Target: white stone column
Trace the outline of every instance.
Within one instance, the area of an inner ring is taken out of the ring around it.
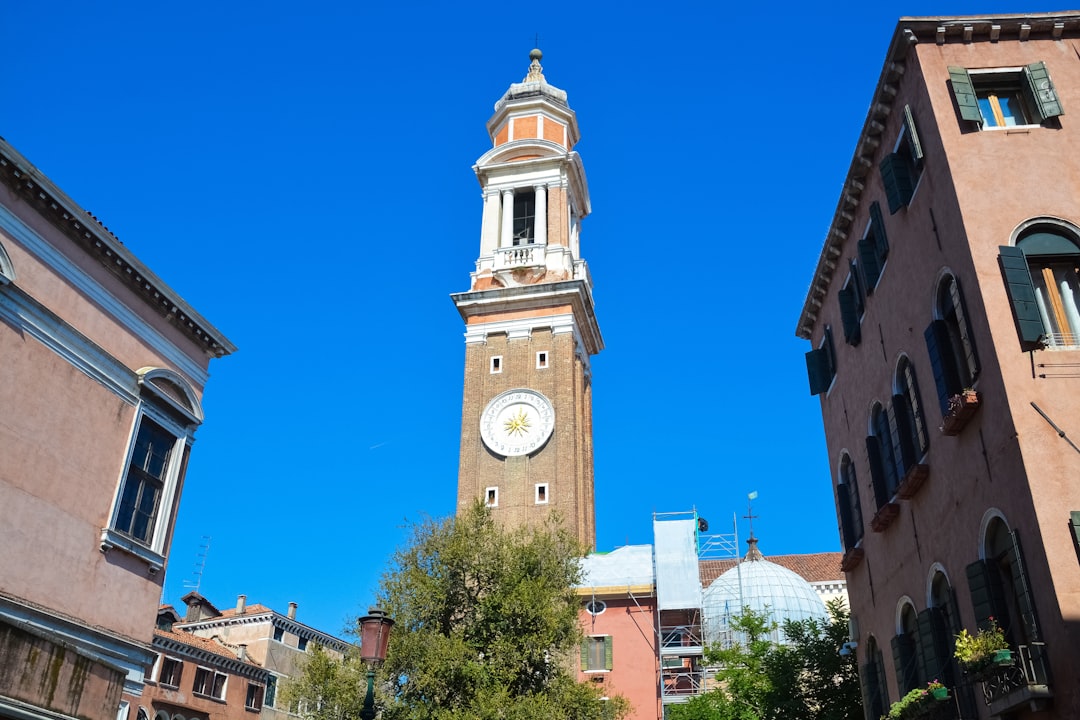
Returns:
[[[514,200],[513,189],[504,189],[502,192],[502,218],[501,235],[498,242],[499,247],[508,247],[512,245],[513,239],[513,224]]]
[[[500,195],[498,191],[485,189],[483,196],[483,206],[481,232],[480,256],[483,257],[492,255],[498,246],[499,234],[499,207]]]
[[[534,187],[535,197],[534,242],[541,245],[547,245],[547,217],[546,186],[541,184]]]

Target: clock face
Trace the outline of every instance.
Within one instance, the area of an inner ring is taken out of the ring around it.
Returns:
[[[481,436],[486,446],[496,454],[507,457],[527,455],[539,450],[549,438],[554,426],[554,410],[547,398],[538,392],[526,389],[515,389],[499,394],[488,403],[481,416]]]

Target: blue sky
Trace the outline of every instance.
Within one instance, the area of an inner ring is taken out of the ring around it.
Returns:
[[[817,400],[808,394],[803,355],[810,346],[794,336],[795,325],[898,16],[1050,11],[1057,8],[1018,2],[771,4],[766,12],[711,3],[304,3],[4,3],[1,135],[114,233],[241,349],[213,365],[172,549],[164,599],[177,604],[194,576],[204,537],[211,538],[200,590],[224,608],[240,594],[281,611],[296,600],[301,621],[335,633],[371,601],[387,560],[411,521],[454,511],[464,349],[462,324],[448,294],[466,289],[479,246],[481,198],[471,166],[490,146],[484,125],[502,92],[523,78],[538,34],[547,81],[567,91],[578,118],[593,210],[581,230],[606,349],[593,359],[598,548],[651,542],[651,513],[696,509],[723,533],[757,490],[755,530],[767,555],[840,549]]]

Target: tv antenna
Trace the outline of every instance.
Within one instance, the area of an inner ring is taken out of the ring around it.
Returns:
[[[199,551],[196,556],[194,571],[194,580],[185,580],[183,583],[183,588],[199,592],[211,541],[211,536],[204,536],[202,538],[203,542],[200,546]]]

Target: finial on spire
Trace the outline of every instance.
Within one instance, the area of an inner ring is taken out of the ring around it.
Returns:
[[[542,51],[537,47],[530,51],[529,56],[531,61],[527,76],[523,82],[546,82],[543,73],[543,69],[540,62],[543,56]]]

